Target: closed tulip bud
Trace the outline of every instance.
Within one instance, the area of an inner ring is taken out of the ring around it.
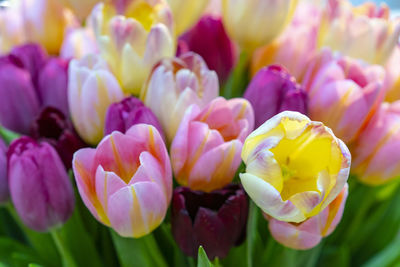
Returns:
[[[328,5],[325,9],[325,13],[319,32],[319,47],[323,47],[327,46],[336,51],[340,51],[344,55],[363,60],[373,64],[384,64],[397,44],[400,36],[400,18],[390,19],[388,7],[379,8],[375,4],[367,3],[360,7],[354,7],[347,1],[340,1],[334,0],[328,1]]]
[[[190,188],[193,190],[199,190],[207,192],[221,188],[231,182],[241,162],[240,155],[244,141],[248,134],[253,130],[254,124],[254,114],[250,103],[244,99],[239,98],[229,100],[219,97],[214,100],[202,110],[194,104],[186,111],[170,149],[171,159],[176,180],[182,185]]]
[[[98,49],[94,33],[91,28],[87,27],[88,28],[78,28],[70,30],[66,35],[63,42],[60,53],[60,57],[67,59],[75,58],[76,59],[80,59],[89,54],[96,54],[99,52]]]
[[[61,111],[55,108],[51,107],[47,107],[42,111],[37,119],[33,122],[31,134],[33,138],[41,140],[46,142],[50,144],[56,149],[66,168],[66,169],[70,169],[72,165],[72,160],[74,152],[81,148],[86,147],[85,143],[81,140],[74,130],[71,123]]]
[[[90,144],[96,144],[102,139],[106,112],[110,104],[123,100],[124,96],[122,90],[117,80],[108,69],[106,62],[100,56],[94,55],[89,55],[80,60],[71,60],[69,68],[68,95],[69,110],[70,110],[73,123],[77,131],[84,141]]]
[[[302,84],[309,94],[309,115],[314,120],[321,121],[333,130],[337,136],[347,143],[354,141],[368,120],[376,110],[378,106],[383,100],[384,92],[383,88],[384,70],[380,66],[374,65],[369,65],[351,58],[345,57],[336,57],[328,50],[323,50],[312,62],[309,66]]]
[[[400,43],[395,49],[392,54],[388,60],[387,64],[385,66],[386,74],[385,81],[386,95],[385,100],[391,102],[398,100],[400,100]]]
[[[346,184],[350,168],[351,156],[347,147],[341,140],[335,137],[331,130],[319,122],[311,121],[308,117],[297,112],[285,111],[273,117],[249,135],[244,144],[241,157],[246,165],[246,172],[240,174],[241,181],[246,192],[265,213],[274,218],[281,221],[299,223],[322,212],[340,193]]]
[[[68,103],[68,69],[69,61],[59,58],[52,58],[45,64],[39,75],[38,84],[38,88],[39,97],[43,106],[49,106],[56,107],[65,114],[63,115],[69,116]]]
[[[384,184],[399,178],[400,168],[400,101],[396,101],[391,104],[387,103],[382,104],[380,108],[357,139],[352,149],[354,157],[352,172],[356,175],[359,180],[370,185],[379,185]]]
[[[273,0],[222,0],[222,11],[224,23],[231,38],[237,42],[242,49],[251,51],[263,45],[266,45],[279,35],[291,18],[297,4],[298,0],[283,0],[279,1]],[[260,30],[260,25],[269,25],[267,29]]]
[[[142,123],[151,125],[155,127],[163,138],[163,132],[160,124],[157,118],[150,109],[143,104],[139,99],[132,97],[128,97],[120,102],[110,105],[107,111],[105,125],[105,136],[111,133],[114,131],[118,131],[124,133],[133,125]]]
[[[85,1],[77,0],[59,0],[64,6],[71,9],[74,13],[81,21],[87,18],[93,8],[98,2],[98,0],[83,0]]]
[[[165,1],[161,0],[152,1],[148,0],[134,1],[128,6],[125,15],[109,16],[117,12],[110,5],[100,4],[93,10],[91,22],[95,30],[100,52],[109,65],[111,70],[120,82],[124,91],[135,95],[139,95],[141,89],[153,67],[160,59],[173,57],[175,50],[173,37],[171,29],[172,25],[172,17],[168,6]]]
[[[197,252],[200,245],[204,247],[208,257],[212,260],[216,257],[221,258],[226,257],[230,249],[244,241],[246,230],[246,225],[248,214],[248,202],[244,190],[238,185],[231,184],[222,189],[206,193],[198,191],[193,191],[185,187],[179,187],[174,190],[171,217],[172,231],[174,238],[178,245],[185,254],[192,257],[197,257]]]
[[[273,65],[262,69],[255,75],[247,89],[244,96],[252,105],[255,115],[255,127],[259,127],[261,125],[267,120],[279,113],[286,110],[297,111],[307,115],[307,105],[308,101],[307,94],[303,88],[298,84],[296,83],[296,79],[292,76],[282,67],[275,65]]]
[[[299,4],[296,10],[295,14],[291,23],[282,33],[278,38],[268,45],[256,50],[252,58],[251,71],[254,76],[263,67],[273,64],[283,65],[297,80],[301,81],[307,65],[317,51],[318,31],[322,14],[322,9],[314,3],[309,3],[304,1]]]
[[[146,106],[150,108],[158,118],[165,132],[168,142],[172,142],[184,114],[186,110],[190,105],[195,104],[201,108],[205,107],[209,103],[218,96],[219,92],[218,78],[215,72],[209,70],[201,57],[193,53],[187,53],[178,58],[163,60],[153,71],[148,82],[144,87],[142,92],[141,97]]]
[[[23,21],[18,8],[17,5],[13,4],[6,8],[1,8],[0,11],[0,54],[10,53],[9,52],[14,46],[19,45],[26,42],[26,36],[24,32],[23,25]],[[14,3],[17,1],[10,1],[7,3]]]
[[[236,53],[234,45],[227,35],[222,22],[221,18],[207,15],[200,19],[198,23],[194,27],[179,38],[180,42],[184,42],[187,46],[187,50],[192,51],[200,55],[204,60],[210,69],[216,71],[220,80],[220,84],[226,81],[236,61]]]
[[[121,236],[138,238],[148,234],[161,224],[166,214],[172,195],[172,175],[169,157],[164,143],[158,132],[152,125],[138,124],[133,126],[124,134],[116,131],[105,137],[96,149],[86,148],[75,153],[73,161],[73,168],[79,192],[85,204],[96,219],[106,225],[111,227]]]
[[[0,204],[4,203],[8,200],[9,196],[8,182],[7,173],[7,156],[6,158],[7,147],[5,143],[0,138]]]
[[[344,208],[348,193],[348,187],[347,183],[338,196],[320,213],[299,224],[295,224],[282,221],[266,216],[269,221],[269,227],[272,237],[285,246],[298,250],[304,250],[312,248],[318,245],[322,238],[331,234],[339,223],[343,214]]]
[[[207,5],[209,0],[185,1],[187,0],[167,0],[171,8],[174,17],[175,27],[176,34],[179,35],[183,33],[195,24],[200,17]]]
[[[18,1],[20,10],[20,16],[22,16],[23,25],[27,40],[31,42],[39,43],[44,46],[47,51],[51,54],[56,54],[58,53],[64,37],[65,30],[69,27],[75,25],[76,21],[70,11],[66,9],[56,0],[21,0],[23,1]]]
[[[24,134],[28,134],[30,130],[31,124],[34,119],[39,113],[40,105],[36,92],[31,80],[31,76],[29,72],[21,67],[21,62],[15,58],[9,57],[4,57],[0,59],[0,108],[0,124],[10,130]]]
[[[74,193],[72,185],[65,168],[55,149],[50,145],[46,143],[37,143],[32,139],[27,137],[23,137],[12,142],[8,151],[8,178],[11,197],[17,212],[24,224],[36,231],[48,231],[55,227],[62,225],[68,219],[72,213],[74,208]]]

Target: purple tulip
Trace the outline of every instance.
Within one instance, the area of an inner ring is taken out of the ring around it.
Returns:
[[[9,56],[20,62],[22,68],[28,70],[31,75],[32,80],[35,87],[38,85],[39,73],[42,69],[48,59],[48,56],[46,52],[40,45],[31,43],[33,44],[27,44],[14,47],[11,52]]]
[[[31,123],[38,114],[40,107],[39,101],[37,97],[35,89],[31,81],[31,76],[28,71],[19,67],[21,63],[17,60],[10,57],[5,57],[0,60],[0,124],[9,129],[24,134],[28,134],[30,129]]]
[[[66,168],[69,169],[72,167],[72,161],[73,155],[77,150],[86,146],[84,142],[80,138],[75,131],[71,123],[60,110],[52,107],[48,107],[43,110],[39,116],[34,122],[32,126],[31,134],[33,138],[45,141],[50,144],[56,149]]]
[[[53,147],[45,142],[39,143],[28,137],[21,137],[11,143],[7,154],[8,160],[8,179],[11,198],[18,214],[21,218],[25,225],[36,231],[47,231],[54,227],[61,225],[69,218],[73,211],[74,205],[74,193],[73,188],[63,164],[57,153]]]
[[[210,69],[216,71],[221,82],[226,81],[235,63],[236,55],[233,43],[229,38],[225,30],[221,19],[210,15],[207,15],[202,17],[196,25],[189,31],[182,35],[179,39],[180,40],[179,51],[183,52],[192,51],[202,56]]]
[[[5,202],[8,200],[9,196],[8,184],[7,177],[7,160],[6,156],[7,148],[5,143],[0,139],[0,204]]]
[[[132,97],[128,97],[117,103],[111,104],[107,111],[105,125],[105,135],[108,135],[114,131],[118,131],[124,133],[133,125],[142,123],[149,124],[155,127],[163,138],[164,140],[164,135],[160,124],[157,118],[151,110],[142,103],[139,99]]]
[[[172,205],[172,215],[171,219],[172,225],[172,231],[174,238],[184,253],[189,256],[196,257],[199,246],[202,245],[210,259],[217,257],[222,258],[227,255],[231,247],[238,245],[244,241],[248,211],[248,203],[247,198],[241,186],[232,184],[222,189],[207,193],[199,191],[192,191],[188,188],[184,187],[179,187],[174,190]]]
[[[255,115],[255,126],[256,128],[263,124],[267,120],[279,113],[286,110],[297,111],[307,115],[308,96],[304,89],[298,84],[296,82],[295,78],[289,74],[285,68],[277,65],[272,65],[268,67],[265,67],[258,71],[250,83],[244,95],[244,97],[252,104]]]
[[[45,64],[43,70],[40,72],[39,77],[37,90],[43,106],[47,107],[48,106],[56,107],[60,110],[67,116],[69,115],[68,102],[68,71],[69,61],[61,58],[52,58]]]

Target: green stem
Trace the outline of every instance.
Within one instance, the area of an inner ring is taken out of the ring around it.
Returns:
[[[247,227],[247,248],[246,246],[247,252],[247,265],[248,267],[252,267],[253,265],[253,261],[252,263],[253,258],[254,242],[256,237],[257,221],[257,208],[254,202],[250,200],[249,213],[249,217]]]
[[[9,144],[14,140],[20,137],[20,135],[16,133],[6,129],[4,127],[0,126],[0,137],[8,144]]]
[[[69,251],[63,242],[60,233],[56,230],[55,229],[50,232],[53,239],[62,258],[63,264],[64,267],[75,267],[77,266]]]
[[[264,253],[263,260],[262,262],[266,264],[264,265],[268,265],[276,247],[276,243],[277,244],[275,240],[272,236],[269,236],[269,237],[265,252]]]
[[[247,72],[250,56],[249,58],[249,53],[242,51],[240,55],[239,60],[235,67],[226,84],[221,95],[228,99],[231,98],[238,97],[242,96],[246,88],[248,81]]]
[[[154,266],[161,267],[167,267],[167,265],[163,256],[158,246],[153,234],[151,233],[144,237],[142,237],[143,242],[144,242],[146,247],[148,248],[148,252],[150,252],[155,264],[157,264]]]

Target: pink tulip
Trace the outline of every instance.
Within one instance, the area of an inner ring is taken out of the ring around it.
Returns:
[[[85,204],[96,219],[106,225],[111,227],[119,234],[126,237],[141,237],[151,232],[162,222],[166,214],[172,195],[172,175],[170,162],[165,145],[158,131],[152,126],[145,124],[138,124],[133,126],[124,134],[116,131],[105,137],[95,149],[88,148],[82,149],[75,153],[73,161],[73,169],[80,194]]]
[[[199,190],[209,192],[216,189],[219,189],[231,182],[236,171],[241,161],[240,156],[244,140],[253,129],[254,125],[254,113],[250,104],[247,100],[238,98],[229,100],[220,97],[215,99],[202,110],[196,105],[190,106],[186,112],[179,127],[171,146],[171,159],[175,177],[180,184],[189,187],[193,190]]]
[[[335,57],[330,50],[324,50],[314,58],[310,64],[303,80],[303,86],[309,94],[309,115],[312,120],[320,121],[332,129],[336,136],[341,139],[346,143],[353,141],[357,136],[362,128],[381,102],[384,94],[382,87],[384,72],[383,68],[375,65],[367,65],[364,63],[348,57]]]
[[[331,234],[334,230],[340,221],[342,216],[348,192],[348,187],[347,184],[331,204],[320,213],[299,224],[295,224],[278,220],[268,216],[269,224],[269,228],[272,236],[280,243],[290,248],[300,250],[306,250],[318,245],[322,238]]]
[[[391,104],[384,103],[363,131],[355,143],[354,148],[352,149],[354,158],[352,172],[364,183],[372,185],[378,185],[386,183],[398,178],[400,173],[400,100]]]
[[[400,100],[400,43],[399,43],[388,60],[385,66],[386,72],[385,83],[386,95],[385,100],[390,102],[398,100]]]

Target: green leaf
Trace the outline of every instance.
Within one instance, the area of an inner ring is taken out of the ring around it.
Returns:
[[[392,266],[400,262],[400,238],[396,238],[392,243],[366,263],[363,267],[376,267],[374,266],[387,267]]]
[[[165,261],[152,234],[137,239],[131,238],[126,238],[122,237],[112,230],[110,230],[120,263],[124,267],[168,267]]]
[[[255,245],[257,236],[257,220],[258,212],[257,207],[254,202],[250,200],[249,215],[249,216],[247,224],[247,232],[246,243],[247,251],[246,249],[247,261],[247,266],[249,267],[253,267],[254,249]]]
[[[197,267],[213,267],[213,264],[210,262],[206,253],[202,246],[200,246],[198,252],[198,262]]]
[[[30,262],[37,262],[41,263],[43,262],[39,255],[31,248],[20,243],[12,239],[4,237],[0,237],[0,258],[3,264],[7,266],[7,265],[14,266],[26,266]]]
[[[30,267],[43,267],[43,266],[35,263],[31,263],[27,266]]]

